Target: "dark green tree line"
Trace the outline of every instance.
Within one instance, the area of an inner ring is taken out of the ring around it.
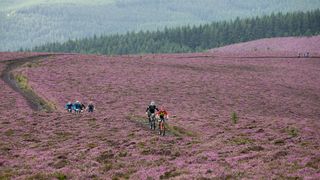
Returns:
[[[235,20],[229,21],[214,22],[210,24],[206,24],[197,26],[186,26],[174,28],[166,28],[161,31],[129,32],[126,34],[120,35],[118,34],[106,36],[95,36],[89,38],[74,40],[70,40],[64,43],[49,43],[35,48],[31,51],[50,52],[70,52],[85,53],[110,54],[126,54],[149,53],[168,53],[191,52],[196,52],[235,43],[264,38],[290,36],[306,36],[315,35],[320,33],[320,9],[313,11],[288,13],[284,14],[280,13],[259,17],[243,19],[236,18]]]

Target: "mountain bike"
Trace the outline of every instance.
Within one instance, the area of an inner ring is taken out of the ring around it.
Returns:
[[[165,129],[166,131],[165,125],[165,121],[164,123],[165,119],[163,118],[159,118],[159,135],[165,136]]]

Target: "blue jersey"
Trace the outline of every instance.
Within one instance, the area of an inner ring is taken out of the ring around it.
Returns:
[[[73,109],[78,109],[78,111],[81,107],[81,104],[80,103],[77,103],[73,104]]]
[[[72,109],[73,105],[72,103],[67,103],[65,107],[67,109]]]

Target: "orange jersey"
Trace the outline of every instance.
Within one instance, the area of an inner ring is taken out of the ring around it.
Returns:
[[[158,111],[157,113],[160,117],[161,118],[162,118],[166,115],[168,115],[167,111],[163,110]]]

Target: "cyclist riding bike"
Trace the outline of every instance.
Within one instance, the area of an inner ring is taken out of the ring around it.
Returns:
[[[164,124],[165,120],[169,119],[169,116],[167,112],[164,108],[163,105],[157,113],[158,117],[159,115],[159,134],[164,136],[165,134],[165,129]]]
[[[152,100],[149,106],[148,106],[146,110],[146,114],[148,115],[149,125],[150,123],[150,130],[152,128],[151,125],[151,115],[155,114],[156,111],[160,111],[159,110],[156,106],[155,102],[153,101]]]

